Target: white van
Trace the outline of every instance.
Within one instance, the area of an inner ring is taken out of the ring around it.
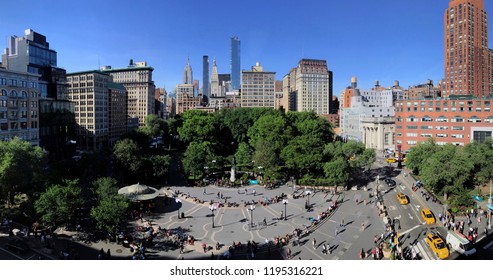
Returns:
[[[468,256],[473,254],[476,253],[476,249],[475,249],[470,241],[463,235],[459,233],[451,231],[448,231],[446,238],[446,242],[449,247],[449,249],[453,249],[461,254]]]

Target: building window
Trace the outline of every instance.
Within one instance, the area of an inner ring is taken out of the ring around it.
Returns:
[[[447,134],[443,134],[439,133],[435,135],[437,136],[435,137],[440,138],[445,138],[449,136]]]
[[[451,137],[454,138],[464,138],[464,135],[462,134],[451,134]]]
[[[407,129],[418,129],[418,126],[407,126]]]
[[[428,133],[423,133],[419,135],[422,137],[432,137],[432,134]]]
[[[492,131],[474,131],[473,134],[473,140],[479,143],[484,143],[486,140],[487,139],[492,137]]]
[[[449,128],[446,126],[436,126],[436,130],[446,130]]]
[[[407,133],[406,136],[409,137],[417,137],[417,133]]]
[[[438,122],[448,122],[448,119],[446,117],[442,116],[439,117],[435,120]]]
[[[462,126],[452,126],[452,130],[464,130],[464,127]]]

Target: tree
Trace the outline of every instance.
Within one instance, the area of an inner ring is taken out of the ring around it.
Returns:
[[[410,152],[406,156],[407,161],[406,162],[406,166],[411,169],[412,169],[415,174],[420,174],[422,168],[425,164],[426,160],[434,154],[438,150],[438,146],[437,146],[434,141],[431,137],[428,141],[422,142],[415,146],[411,148]]]
[[[101,230],[105,231],[110,234],[115,233],[119,226],[125,219],[127,209],[129,205],[128,200],[123,195],[116,195],[109,196],[102,199],[97,206],[92,208],[90,212],[91,217],[96,221],[96,227]]]
[[[493,177],[493,142],[491,138],[484,142],[480,144],[476,142],[469,143],[465,148],[466,153],[468,156],[469,161],[473,162],[474,165],[473,172],[474,183],[478,186],[489,183],[491,188]]]
[[[160,136],[161,138],[166,132],[167,134],[167,123],[162,119],[157,116],[158,115],[150,114],[152,115],[148,115],[145,119],[145,126],[139,128],[139,130],[151,138]]]
[[[253,156],[254,166],[256,168],[266,176],[266,177],[277,178],[279,177],[279,171],[280,167],[279,166],[280,160],[278,154],[272,145],[268,141],[263,139],[259,139],[256,143],[255,151]]]
[[[185,143],[189,143],[193,141],[208,141],[212,143],[217,143],[216,137],[217,138],[218,125],[216,117],[212,114],[203,111],[193,110],[188,110],[183,115],[183,122],[182,126],[178,127],[178,132],[181,138]]]
[[[253,147],[258,147],[257,142],[261,140],[267,141],[270,146],[277,152],[279,152],[285,146],[287,142],[292,136],[291,132],[292,130],[288,124],[285,118],[281,115],[264,115],[257,120],[249,130],[247,134],[250,140],[250,145]]]
[[[35,211],[41,215],[41,221],[49,226],[57,226],[68,225],[74,222],[77,211],[83,204],[81,189],[79,186],[79,181],[77,180],[64,180],[63,185],[53,185],[40,195],[39,199],[35,203]]]
[[[114,147],[114,154],[119,163],[126,167],[130,171],[135,173],[139,171],[143,164],[143,160],[140,153],[141,149],[136,143],[136,142],[130,139],[125,138],[125,139],[117,141]]]
[[[211,143],[207,141],[201,142],[197,142],[195,141],[190,143],[184,155],[183,162],[183,166],[186,173],[194,177],[203,177],[205,173],[205,167],[213,160],[214,156],[213,148]]]
[[[366,168],[370,169],[372,164],[375,162],[376,158],[376,154],[375,149],[367,149],[369,148],[365,149],[361,155],[357,157],[356,162],[357,160],[357,166],[364,167],[368,167]]]
[[[239,144],[237,151],[235,154],[236,165],[239,166],[252,166],[252,162],[253,150],[247,143],[243,142]]]
[[[103,177],[96,180],[92,183],[93,188],[92,189],[96,196],[95,198],[99,201],[109,197],[111,197],[117,194],[118,192],[118,183],[114,178],[108,177]]]
[[[150,170],[153,172],[149,175],[153,178],[161,178],[167,174],[171,161],[171,157],[168,155],[152,155],[148,161],[150,166]]]
[[[444,194],[446,198],[455,189],[463,188],[465,184],[469,179],[473,166],[472,162],[467,158],[464,149],[449,144],[444,146],[440,146],[435,153],[428,158],[420,169],[421,178],[424,184],[433,190],[436,194]]]
[[[350,171],[350,167],[348,161],[341,157],[340,157],[324,164],[324,171],[326,179],[328,179],[330,183],[337,187],[337,186],[346,184],[349,178]]]
[[[41,148],[32,146],[29,142],[20,140],[18,137],[16,137],[10,141],[0,141],[0,199],[6,199],[11,204],[14,192],[27,192],[34,191],[34,182],[36,178],[40,173],[42,169],[42,163],[45,156]]]

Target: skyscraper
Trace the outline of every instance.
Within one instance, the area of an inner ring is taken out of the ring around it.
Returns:
[[[219,81],[217,67],[216,63],[216,59],[214,58],[212,70],[211,79],[211,83],[210,87],[211,91],[210,90],[211,96],[216,97],[220,95],[219,86]]]
[[[210,96],[209,95],[209,59],[207,55],[204,55],[203,58],[203,88],[202,92],[204,97]]]
[[[231,91],[237,90],[240,89],[241,69],[240,43],[240,39],[236,36],[232,37],[230,41],[231,45],[230,53],[231,73]]]
[[[187,60],[187,63],[184,68],[183,79],[183,84],[193,84],[193,76],[192,69],[191,67],[189,57]]]
[[[450,0],[448,9],[444,12],[444,72],[445,80],[443,96],[447,97],[451,95],[461,95],[488,96],[491,92],[491,72],[488,72],[491,53],[488,48],[488,43],[487,14],[484,8],[484,0]]]

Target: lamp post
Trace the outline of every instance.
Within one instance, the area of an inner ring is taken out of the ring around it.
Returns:
[[[287,220],[287,209],[288,199],[283,199],[282,203],[283,203],[285,207],[284,207],[285,209],[284,214],[285,212],[284,219],[285,220]]]
[[[252,204],[248,209],[251,213],[251,221],[250,225],[252,229],[253,227],[253,213],[255,209],[255,205]]]
[[[183,202],[181,200],[177,198],[176,200],[175,198],[175,202],[178,204],[181,204]],[[178,219],[180,219],[180,210],[179,212],[180,206],[178,206]]]
[[[212,228],[215,228],[214,221],[214,217],[215,217],[214,213],[217,208],[215,205],[210,205],[209,208],[210,209],[212,213],[211,217],[212,223]]]

